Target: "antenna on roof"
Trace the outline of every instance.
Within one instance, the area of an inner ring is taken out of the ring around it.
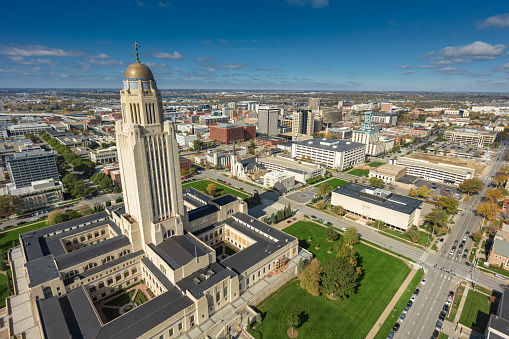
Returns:
[[[195,253],[196,263],[198,263],[197,250],[196,245],[195,247]]]

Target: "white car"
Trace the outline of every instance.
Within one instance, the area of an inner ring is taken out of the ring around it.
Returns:
[[[426,283],[426,279],[422,279],[421,282],[422,286],[423,285]]]
[[[466,234],[463,238],[463,241],[466,241],[467,240],[467,236]]]
[[[410,301],[414,302],[416,298],[417,295],[415,294],[411,297]]]

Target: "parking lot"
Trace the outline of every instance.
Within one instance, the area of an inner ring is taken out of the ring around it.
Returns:
[[[294,201],[301,204],[308,203],[318,192],[318,188],[314,187],[310,188],[302,191],[300,191],[287,195],[286,198]]]
[[[461,192],[458,187],[452,185],[448,185],[441,183],[433,182],[421,179],[416,183],[416,187],[426,186],[432,190],[432,195],[437,195],[441,196],[452,197],[458,199],[461,197]],[[457,195],[459,192],[459,196]]]

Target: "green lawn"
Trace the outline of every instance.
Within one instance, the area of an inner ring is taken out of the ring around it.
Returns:
[[[355,169],[348,172],[347,173],[351,175],[360,176],[358,177],[366,176],[366,178],[369,174],[369,171],[365,170]]]
[[[378,332],[374,339],[384,339],[388,336],[392,329],[394,325],[398,320],[399,317],[402,313],[404,308],[412,296],[414,291],[418,286],[424,275],[424,271],[419,270],[415,275],[405,291],[400,298],[396,304],[395,308],[396,310],[391,312],[391,314],[386,320]]]
[[[9,293],[8,283],[8,279],[5,275],[1,274],[0,275],[0,307],[4,307],[6,306],[6,302],[5,299],[12,294]],[[9,274],[10,272],[11,271],[6,272]]]
[[[120,307],[127,303],[131,301],[132,293],[133,295],[134,291],[129,292],[131,293],[124,293],[120,295],[114,299],[106,303],[105,305],[110,306],[116,306]]]
[[[102,311],[108,322],[114,319],[120,315],[117,309],[107,308],[103,307],[102,310]]]
[[[256,330],[261,332],[264,338],[287,338],[286,331],[288,329],[287,318],[290,313],[298,313],[303,320],[303,324],[298,329],[300,338],[338,338],[338,333],[343,338],[364,338],[369,332],[410,271],[408,267],[400,260],[367,245],[358,244],[353,247],[359,254],[358,262],[362,267],[364,274],[358,288],[358,292],[346,300],[331,300],[324,296],[315,297],[299,287],[299,283],[296,279],[258,306],[264,317],[262,323],[257,326]],[[336,253],[328,254],[327,249],[333,245],[327,241],[324,234],[324,228],[311,222],[297,222],[283,231],[299,238],[300,246],[306,248],[315,254],[322,262]],[[313,237],[310,245],[307,241],[309,234]],[[320,244],[320,250],[315,249],[316,244]]]
[[[483,334],[487,325],[489,320],[490,314],[496,313],[496,308],[491,306],[489,302],[489,297],[483,294],[476,291],[470,290],[468,293],[465,304],[461,313],[459,322],[464,325],[482,334]]]
[[[379,162],[374,161],[374,162],[369,163],[368,166],[373,167],[378,167],[384,164],[385,163]]]
[[[442,332],[439,334],[439,335],[438,339],[447,339],[449,338],[448,335]]]
[[[340,186],[346,185],[349,182],[344,180],[336,178],[331,179],[326,181],[324,181],[328,184],[334,188],[332,189],[336,189]],[[319,184],[314,185],[315,187],[319,187],[323,182],[317,183]]]
[[[139,306],[148,301],[147,297],[145,295],[142,291],[138,290],[138,291],[134,300],[136,304],[137,305]]]
[[[30,225],[26,227],[16,228],[11,231],[0,233],[0,249],[6,252],[11,248],[19,245],[19,235],[28,232],[38,229],[46,227],[46,221],[41,221]],[[14,245],[13,243],[14,240]]]
[[[198,190],[206,193],[206,189],[209,184],[214,183],[216,186],[216,196],[219,196],[223,194],[227,194],[229,193],[236,196],[241,198],[244,199],[248,198],[250,195],[245,193],[242,193],[236,190],[230,188],[221,184],[207,180],[198,180],[200,181],[195,181],[183,184],[181,188],[185,188],[192,187]]]

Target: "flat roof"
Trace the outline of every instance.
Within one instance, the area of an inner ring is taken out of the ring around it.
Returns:
[[[328,138],[313,138],[305,141],[295,142],[296,145],[307,147],[322,149],[330,151],[339,152],[343,152],[352,150],[361,147],[365,147],[365,145],[360,143],[353,142],[345,140]]]
[[[168,290],[172,289],[174,286],[171,282],[152,262],[148,257],[146,257],[141,260],[142,262],[149,270],[159,281],[164,287]]]
[[[189,291],[194,297],[198,299],[202,296],[204,291],[214,286],[221,281],[227,278],[237,276],[230,268],[225,268],[216,262],[214,262],[208,266],[197,271],[185,278],[178,282],[177,285],[181,290],[185,291]]]
[[[53,298],[41,299],[36,301],[38,306],[41,323],[41,327],[43,331],[46,338],[71,338],[73,337],[70,332],[65,319],[64,314],[60,305],[59,301],[57,297],[51,297]]]
[[[377,173],[383,173],[391,175],[395,175],[400,174],[398,173],[406,168],[406,167],[401,165],[397,165],[385,164],[378,167],[371,169],[370,172]]]
[[[175,236],[168,238],[158,245],[148,244],[173,270],[175,270],[187,264],[191,261],[195,259],[196,256],[203,256],[209,252],[208,248],[202,243],[198,241],[190,234],[186,234],[182,236]]]
[[[475,170],[471,168],[441,163],[435,163],[424,160],[405,157],[401,157],[397,159],[397,163],[401,165],[408,165],[421,166],[431,168],[437,170],[450,172],[462,175],[470,174],[474,174]]]
[[[368,187],[350,182],[333,191],[333,193],[345,196],[376,205],[402,213],[410,215],[424,203],[420,200],[411,198],[386,191],[390,194],[382,197],[375,194],[369,194],[369,189]],[[376,193],[374,188],[371,189]]]
[[[263,163],[269,163],[280,166],[285,167],[289,170],[296,172],[303,173],[312,173],[318,170],[322,170],[321,167],[310,164],[301,163],[293,160],[282,157],[266,157],[258,159],[259,164],[263,166]]]
[[[231,194],[225,194],[212,200],[212,203],[216,204],[220,206],[223,206],[236,201],[239,199],[237,197]]]
[[[55,263],[53,255],[48,255],[38,259],[28,262],[24,265],[26,269],[28,275],[29,281],[29,287],[36,286],[42,284],[51,280],[59,278],[59,271]]]

